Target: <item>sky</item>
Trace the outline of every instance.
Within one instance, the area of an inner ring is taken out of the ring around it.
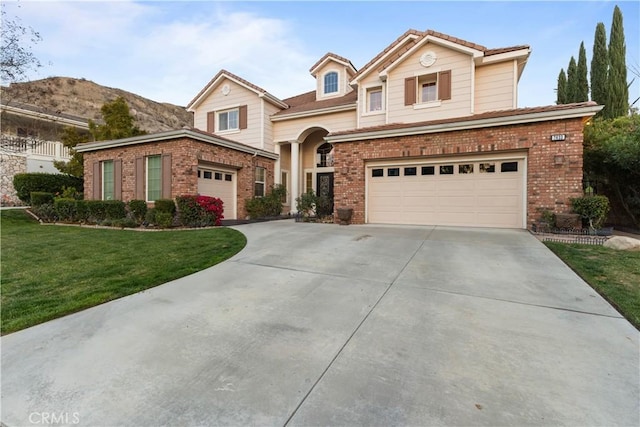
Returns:
[[[604,22],[608,43],[614,6],[618,5],[623,13],[627,58],[628,80],[636,79],[630,89],[630,102],[640,97],[640,7],[639,1],[472,1],[417,1],[401,2],[379,1],[274,1],[63,1],[1,0],[5,5],[8,17],[18,17],[23,25],[40,33],[42,40],[31,49],[43,66],[29,75],[30,81],[55,76],[83,78],[99,84],[132,92],[156,101],[186,106],[220,69],[225,69],[259,86],[281,99],[312,90],[316,85],[309,68],[328,51],[349,58],[357,70],[409,29],[424,30],[430,29],[491,48],[525,45],[531,46],[531,55],[519,83],[519,108],[555,104],[557,78],[561,68],[566,70],[571,56],[578,57],[580,43],[585,42],[588,66],[591,61],[596,23]]]

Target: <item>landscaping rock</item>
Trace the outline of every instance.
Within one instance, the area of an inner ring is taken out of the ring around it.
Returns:
[[[614,249],[621,250],[640,250],[640,240],[629,237],[621,236],[614,236],[606,241],[603,246]]]

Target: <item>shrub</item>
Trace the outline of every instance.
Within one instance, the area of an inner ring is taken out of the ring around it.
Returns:
[[[173,222],[173,216],[171,213],[167,212],[156,212],[155,217],[155,221],[157,226],[161,228],[170,228]]]
[[[296,198],[296,210],[304,216],[310,216],[311,214],[315,214],[315,210],[319,199],[316,195],[313,190],[310,190]]]
[[[155,201],[155,208],[158,213],[169,213],[173,216],[176,212],[176,207],[175,203],[173,199],[159,199]]]
[[[132,218],[125,218],[121,219],[118,219],[111,221],[111,225],[115,227],[126,228],[137,228],[138,226],[138,222]]]
[[[147,225],[156,223],[156,210],[155,208],[152,208],[148,209],[145,215],[145,222]]]
[[[70,198],[57,198],[54,202],[54,209],[57,216],[59,220],[68,222],[72,222],[76,220],[77,214],[77,200]]]
[[[198,227],[215,225],[219,226],[223,217],[223,201],[218,198],[207,196],[202,196],[186,195],[175,198],[178,209],[178,219],[181,225],[189,227]]]
[[[97,223],[105,220],[106,218],[105,207],[102,200],[89,200],[85,202],[87,210],[87,216],[89,221]]]
[[[577,198],[571,198],[572,211],[580,215],[582,219],[587,221],[591,229],[595,229],[600,228],[606,218],[610,208],[609,201],[606,196],[598,195],[593,196],[584,196]]]
[[[17,195],[20,200],[25,203],[30,203],[30,198],[31,192],[48,192],[54,194],[63,192],[65,187],[74,187],[78,193],[83,193],[83,179],[69,175],[63,174],[35,173],[24,173],[20,174],[16,174],[13,179],[13,184]]]
[[[120,219],[126,218],[126,206],[124,202],[119,200],[107,200],[103,201],[105,208],[105,214],[107,219],[115,220]]]
[[[63,186],[62,191],[60,195],[60,197],[65,198],[70,198],[78,200],[83,199],[83,194],[78,192],[78,190],[74,187]]]
[[[146,202],[143,200],[131,200],[128,204],[129,210],[133,218],[138,224],[142,223],[145,219],[148,208]]]
[[[282,211],[282,202],[286,195],[286,189],[281,185],[275,185],[266,196],[258,198],[247,199],[245,203],[245,208],[250,218],[254,219],[257,218],[271,217],[280,215]]]
[[[34,207],[40,206],[44,204],[52,204],[54,199],[54,194],[47,192],[31,192],[30,194],[31,206]]]
[[[41,220],[45,222],[53,222],[57,219],[53,203],[47,203],[31,208],[31,211]]]

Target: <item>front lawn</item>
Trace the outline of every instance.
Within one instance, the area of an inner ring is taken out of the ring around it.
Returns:
[[[617,308],[619,312],[637,328],[640,329],[640,251],[621,251],[598,246],[544,242],[549,248],[599,293]]]
[[[22,210],[3,210],[1,216],[1,333],[5,334],[168,282],[214,265],[229,258],[240,251],[247,244],[244,235],[236,230],[225,228],[175,231],[145,232],[127,230],[97,229],[64,226],[40,225]]]

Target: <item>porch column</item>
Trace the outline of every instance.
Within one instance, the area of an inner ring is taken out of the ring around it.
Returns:
[[[280,157],[277,157],[279,158],[275,161],[274,174],[274,183],[275,185],[280,184],[282,184],[281,179],[281,164]],[[274,146],[274,153],[280,156],[281,147],[277,142]]]
[[[299,155],[299,141],[291,141],[291,207],[291,213],[297,213],[295,199],[300,196],[299,189],[300,176]]]

